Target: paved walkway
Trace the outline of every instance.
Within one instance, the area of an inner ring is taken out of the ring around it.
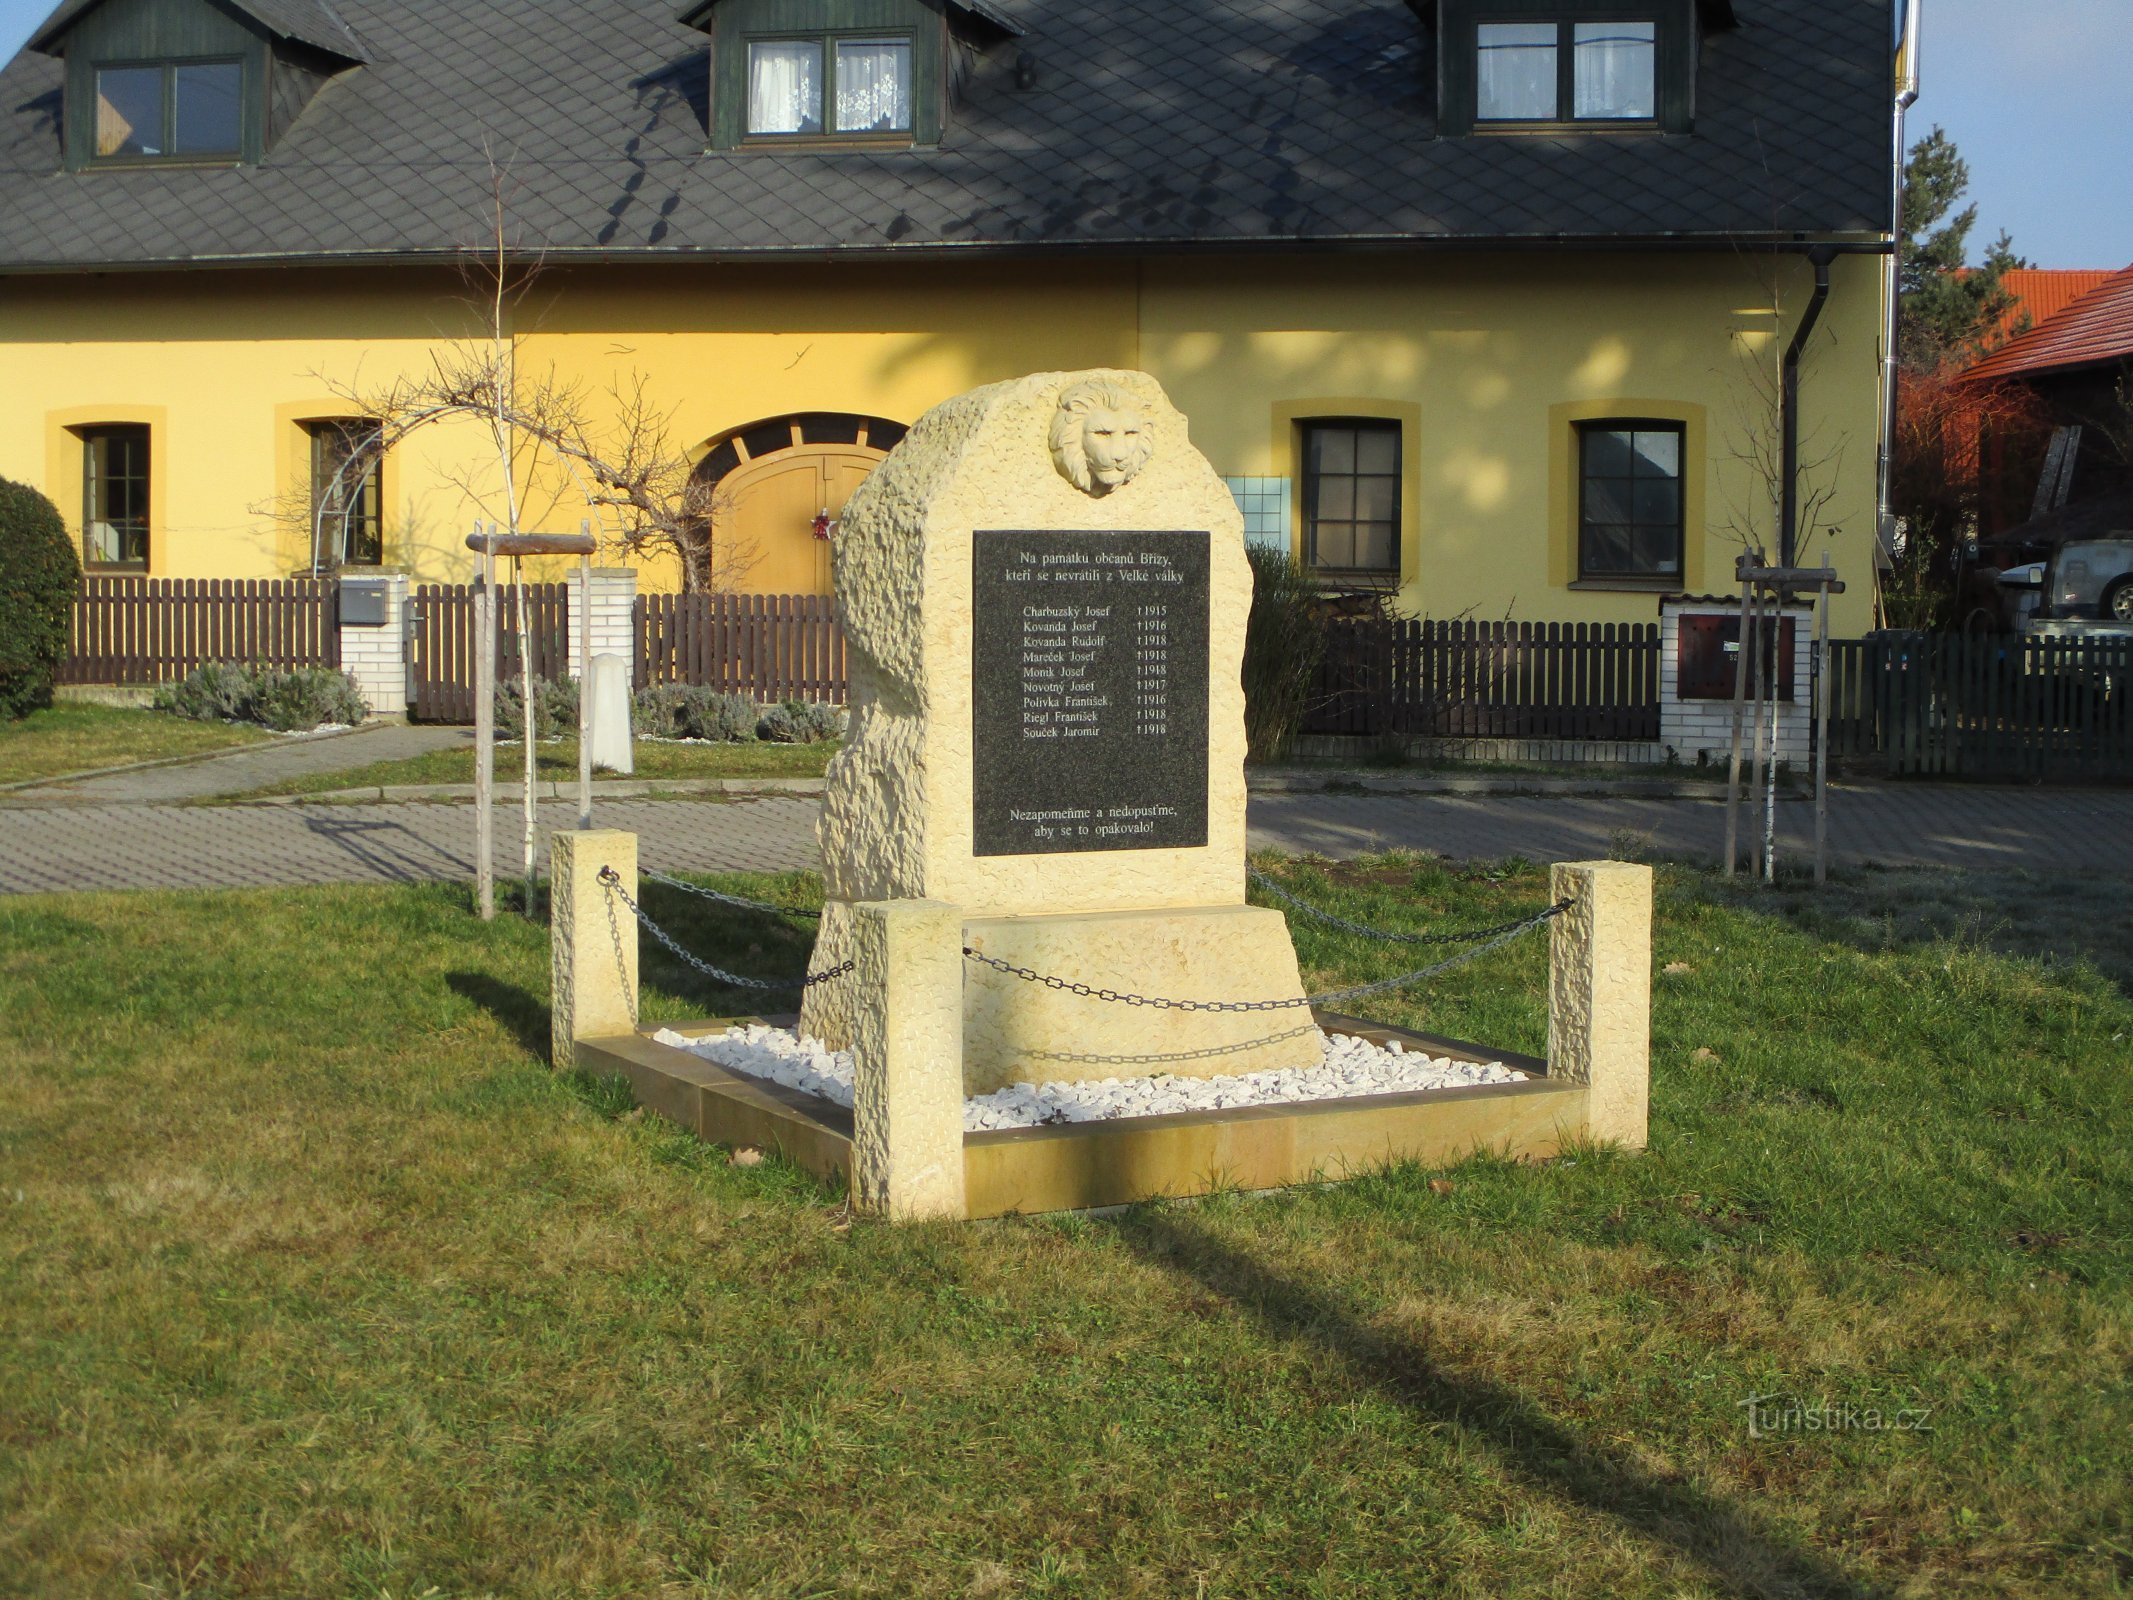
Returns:
[[[0,893],[74,889],[167,888],[472,879],[474,811],[470,805],[417,803],[334,806],[90,806],[0,812]],[[597,825],[640,833],[644,864],[665,870],[777,870],[815,866],[814,801],[777,798],[737,803],[615,800],[596,806]],[[518,810],[498,806],[495,862],[499,874],[516,874],[521,866]],[[575,826],[575,803],[549,802],[538,806],[538,859],[545,865],[549,830]]]
[[[85,889],[166,888],[471,878],[472,807],[460,804],[401,803],[340,806],[206,807],[91,805],[0,811],[0,893]],[[1716,858],[1723,836],[1723,807],[1708,800],[1317,794],[1257,795],[1251,804],[1252,845],[1340,857],[1396,847],[1467,857],[1585,858],[1604,854],[1624,835],[1661,854]],[[1840,790],[1832,796],[1832,842],[1841,864],[1994,866],[2121,875],[2133,872],[2133,791],[1874,786]],[[638,832],[645,864],[666,870],[787,869],[815,866],[815,801],[806,797],[730,801],[606,800],[595,808],[599,825]],[[1794,853],[1811,843],[1812,814],[1804,802],[1779,806],[1781,841]],[[519,854],[516,812],[499,807],[497,869],[515,873]],[[538,810],[543,830],[574,825],[574,805],[550,802]]]
[[[1536,861],[1602,857],[1624,836],[1655,854],[1718,861],[1724,848],[1724,800],[1430,795],[1390,796],[1318,793],[1253,796],[1250,815],[1252,844],[1341,858],[1393,848],[1430,851],[1454,857],[1522,856]],[[1936,865],[2133,874],[2133,790],[1875,784],[1833,788],[1829,801],[1832,858],[1841,864]],[[1814,813],[1809,801],[1780,801],[1776,809],[1780,859],[1811,857]],[[1760,812],[1741,818],[1743,839],[1760,830]]]
[[[467,728],[382,724],[326,737],[278,739],[191,761],[123,770],[92,778],[46,783],[0,794],[0,811],[22,807],[166,804],[247,792],[288,779],[357,768],[374,762],[398,760],[460,745],[471,747],[474,732]]]

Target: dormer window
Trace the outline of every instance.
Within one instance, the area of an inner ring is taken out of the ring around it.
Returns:
[[[95,66],[96,93],[94,158],[98,160],[236,160],[242,152],[243,61],[234,59]]]
[[[319,88],[335,74],[368,58],[363,46],[323,0],[67,0],[31,39],[29,48],[64,58],[66,71],[61,134],[65,165],[71,170],[156,164],[232,164],[261,162]]]
[[[1543,21],[1483,21],[1476,25],[1476,122],[1481,123],[1604,121],[1652,121],[1657,115],[1657,24],[1650,19],[1595,22],[1560,19]]]
[[[711,35],[710,144],[720,150],[805,150],[837,145],[927,146],[939,143],[951,93],[950,59],[985,50],[1020,32],[985,0],[690,0],[678,19]]]
[[[800,39],[750,39],[747,44],[747,134],[750,138],[836,135],[854,137],[910,135],[913,125],[912,38],[819,36]],[[825,127],[825,105],[831,114]]]
[[[1730,25],[1730,11],[1715,0],[1560,0],[1439,0],[1439,128],[1445,133],[1690,131],[1695,56],[1703,30]]]

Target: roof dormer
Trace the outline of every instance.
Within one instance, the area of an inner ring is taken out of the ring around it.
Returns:
[[[1693,124],[1696,65],[1704,32],[1733,25],[1730,0],[1437,0],[1439,130],[1447,134],[1590,133],[1688,133]]]
[[[951,51],[957,43],[982,48],[1021,31],[979,0],[694,0],[678,19],[711,35],[711,145],[719,149],[911,147],[938,143],[946,117]]]
[[[161,165],[230,165],[259,162],[317,89],[334,73],[367,59],[358,39],[321,0],[70,0],[32,37],[29,48],[64,58],[66,68],[62,133],[66,166],[73,170]]]

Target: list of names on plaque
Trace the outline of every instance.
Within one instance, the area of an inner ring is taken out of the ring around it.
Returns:
[[[977,855],[1188,847],[1206,843],[1208,712],[1209,536],[1204,532],[1095,533],[978,531],[974,536],[973,579],[974,834]]]

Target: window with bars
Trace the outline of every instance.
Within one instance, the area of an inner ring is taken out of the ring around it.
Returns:
[[[1315,573],[1331,578],[1380,582],[1398,579],[1402,474],[1400,424],[1396,421],[1331,417],[1303,423],[1305,565]]]
[[[382,561],[382,457],[375,446],[379,424],[366,418],[322,419],[304,424],[310,437],[312,530],[319,543],[319,553],[329,564],[376,565]]]
[[[150,434],[146,424],[90,426],[79,431],[83,449],[83,565],[90,568],[145,570],[148,563],[150,528]]]
[[[1585,579],[1621,578],[1678,583],[1682,573],[1684,542],[1683,487],[1685,429],[1681,423],[1643,419],[1610,419],[1580,424],[1579,573]]]

